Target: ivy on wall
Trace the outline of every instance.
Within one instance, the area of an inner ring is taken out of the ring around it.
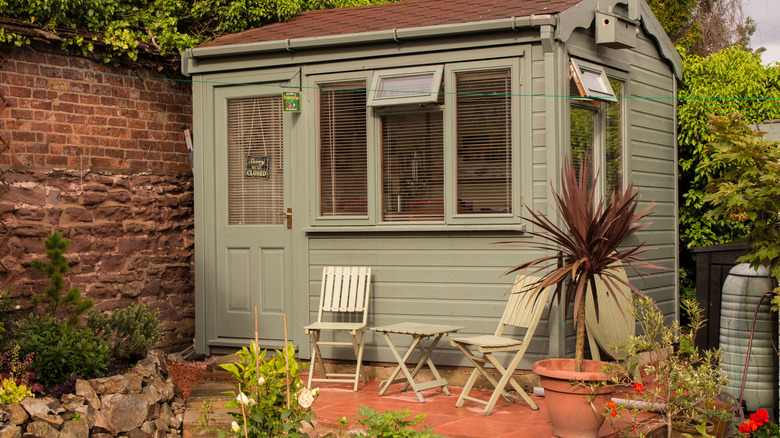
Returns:
[[[75,48],[85,53],[94,53],[99,45],[103,61],[116,63],[127,60],[137,60],[140,51],[156,55],[177,54],[181,50],[225,34],[237,32],[274,22],[285,21],[301,11],[383,3],[395,0],[127,0],[123,1],[109,0],[0,0],[0,17],[6,18],[0,27],[0,43],[22,46],[31,43],[31,33],[19,31],[25,26],[37,26],[37,34],[52,40],[61,40],[64,48]]]

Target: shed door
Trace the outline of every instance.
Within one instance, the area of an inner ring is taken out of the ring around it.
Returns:
[[[290,205],[289,178],[283,121],[281,94],[276,87],[240,86],[217,91],[215,172],[217,177],[216,196],[216,279],[217,287],[215,332],[218,338],[252,338],[254,334],[254,308],[257,307],[260,338],[265,342],[284,339],[283,313],[288,312],[291,300],[290,261],[291,233],[287,226],[286,212]],[[225,122],[219,123],[221,114]]]

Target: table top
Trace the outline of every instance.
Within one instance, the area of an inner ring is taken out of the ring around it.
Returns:
[[[411,335],[432,336],[444,333],[456,332],[464,328],[463,327],[450,325],[431,324],[408,322],[403,322],[389,325],[371,328],[371,330],[384,333],[407,334]]]

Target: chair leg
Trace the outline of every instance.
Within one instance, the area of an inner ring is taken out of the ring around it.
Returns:
[[[365,331],[361,330],[359,334],[360,336],[359,346],[356,342],[356,334],[352,332],[352,339],[353,347],[357,359],[356,368],[354,388],[353,391],[357,392],[359,381],[362,379],[364,383],[367,383],[367,379],[362,371],[362,358],[364,346],[365,336]]]
[[[311,330],[309,333],[312,345],[312,356],[307,387],[311,390],[311,385],[314,373],[316,368],[316,364],[319,363],[322,369],[324,378],[327,378],[327,373],[324,362],[322,358],[322,354],[320,353],[318,344],[319,340],[320,332],[319,330]]]
[[[463,389],[455,405],[457,407],[462,407],[464,403],[466,397],[470,392],[479,375],[479,371],[476,367],[472,372]]]
[[[519,396],[527,403],[532,410],[538,410],[538,406],[533,401],[516,381],[512,375],[523,355],[524,350],[520,350],[514,357],[506,369],[490,354],[485,354],[485,356],[502,375],[501,379],[497,383],[486,408],[482,415],[490,415],[491,412],[497,401],[499,393],[504,394],[505,388],[508,383],[517,391]],[[509,400],[507,401],[514,402]]]

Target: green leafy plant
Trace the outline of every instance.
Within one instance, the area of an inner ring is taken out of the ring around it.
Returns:
[[[27,397],[34,397],[34,395],[26,385],[22,384],[17,384],[15,380],[11,378],[5,378],[0,380],[0,405],[4,404],[20,402],[22,400]]]
[[[14,299],[9,296],[11,290],[9,286],[5,288],[0,288],[0,340],[3,340],[3,333],[6,332],[6,327],[11,321],[11,314],[20,309],[20,304],[18,300]]]
[[[238,354],[238,362],[220,365],[232,375],[236,382],[236,391],[229,393],[236,398],[224,404],[228,408],[237,410],[229,412],[234,418],[230,431],[216,430],[220,437],[228,436],[275,437],[283,435],[293,437],[306,437],[309,435],[299,432],[305,422],[313,426],[312,419],[316,417],[311,407],[319,392],[319,389],[310,390],[304,386],[300,378],[300,368],[294,357],[294,351],[292,344],[288,344],[283,351],[277,351],[273,357],[266,358],[267,350],[260,350],[254,341],[249,348],[244,347]],[[208,426],[208,417],[201,423]]]
[[[383,438],[435,438],[441,436],[433,432],[431,428],[425,427],[421,430],[417,429],[425,417],[424,414],[415,416],[414,419],[407,419],[410,415],[408,409],[397,411],[387,411],[381,414],[373,408],[361,404],[360,408],[357,412],[362,418],[357,419],[358,423],[365,427],[365,435],[370,437]],[[353,434],[354,438],[362,435]]]
[[[50,285],[45,291],[43,295],[33,299],[32,304],[37,305],[44,302],[47,306],[45,312],[56,317],[59,310],[64,309],[67,314],[66,320],[69,325],[75,325],[82,314],[93,307],[94,303],[91,299],[83,299],[79,287],[73,287],[63,296],[63,292],[65,288],[64,276],[68,271],[68,259],[63,255],[70,245],[70,240],[64,239],[61,233],[55,232],[44,241],[48,263],[38,259],[32,260],[31,264],[32,268],[43,272],[50,281]]]
[[[116,310],[110,313],[91,311],[87,318],[87,325],[97,336],[102,338],[111,345],[112,356],[116,359],[123,360],[139,359],[145,357],[149,350],[162,339],[162,329],[158,327],[159,323],[159,309],[150,310],[147,304],[134,304],[125,308]]]
[[[20,346],[20,355],[34,353],[31,369],[36,372],[36,378],[45,385],[54,385],[64,382],[70,377],[78,375],[88,379],[101,376],[107,368],[111,362],[110,345],[99,339],[89,328],[79,328],[65,324],[50,316],[38,316],[30,314],[28,318],[17,323],[13,330],[12,344]]]
[[[141,53],[160,55],[176,54],[181,50],[191,47],[221,35],[258,27],[272,22],[285,21],[297,13],[307,10],[383,3],[391,0],[250,0],[237,2],[226,0],[140,0],[121,2],[109,0],[9,0],[0,2],[0,16],[11,18],[33,25],[38,25],[50,34],[59,35],[66,49],[76,49],[84,54],[95,51],[99,52],[105,62],[136,61]],[[19,46],[30,44],[30,37],[23,33],[0,29],[0,42]],[[91,32],[93,36],[87,38],[76,34],[71,29]]]
[[[712,179],[718,177],[718,169],[714,167],[697,171],[699,164],[711,160],[707,145],[714,137],[714,132],[708,129],[710,122],[708,114],[723,116],[735,113],[741,113],[748,124],[761,123],[766,119],[779,119],[780,113],[780,67],[763,65],[760,57],[735,47],[723,50],[707,57],[684,53],[683,72],[684,81],[680,87],[677,113],[679,161],[679,190],[681,194],[679,220],[681,248],[681,284],[684,296],[695,296],[692,279],[695,272],[695,262],[689,250],[694,247],[706,246],[730,243],[747,236],[748,230],[745,224],[725,215],[706,216],[709,207],[704,202],[705,188]]]
[[[628,388],[626,394],[627,404],[616,404],[613,400],[607,403],[608,410],[605,416],[614,424],[618,418],[629,422],[629,427],[634,430],[643,426],[660,422],[666,424],[669,436],[673,428],[704,428],[707,422],[730,420],[730,414],[716,402],[728,380],[720,367],[720,349],[700,350],[695,345],[696,332],[704,326],[702,311],[694,300],[682,300],[682,306],[690,321],[686,327],[681,327],[679,321],[666,326],[663,314],[648,297],[634,299],[633,312],[639,323],[641,335],[631,337],[626,345],[620,347],[626,354],[627,358],[623,364],[609,364],[604,371],[611,377],[608,383]],[[653,410],[661,415],[641,418],[640,413]]]
[[[780,218],[777,213],[780,209],[780,142],[765,139],[762,134],[751,129],[739,113],[726,116],[710,116],[710,127],[714,137],[705,149],[711,160],[698,164],[697,171],[719,174],[706,185],[707,192],[703,200],[714,207],[705,216],[709,218],[727,217],[746,226],[749,241],[749,253],[739,258],[738,262],[749,262],[753,268],[767,266],[773,279],[780,280]]]
[[[530,293],[537,294],[547,287],[556,286],[554,297],[565,303],[565,310],[568,315],[570,302],[575,309],[574,318],[576,329],[575,371],[582,371],[584,362],[586,294],[590,293],[593,299],[595,314],[599,318],[599,304],[596,286],[596,276],[601,276],[611,294],[620,293],[616,285],[623,284],[637,294],[643,295],[636,287],[619,278],[612,269],[622,266],[636,269],[665,269],[659,266],[640,260],[637,256],[648,250],[641,248],[644,244],[624,245],[626,239],[649,225],[638,223],[650,213],[653,203],[637,213],[637,193],[633,192],[632,183],[620,193],[612,193],[610,200],[597,201],[593,187],[597,187],[597,178],[590,179],[587,160],[581,160],[579,172],[575,172],[572,160],[567,157],[561,176],[561,193],[552,190],[562,228],[539,211],[529,210],[531,217],[523,218],[533,225],[533,230],[525,232],[538,239],[530,242],[500,242],[507,245],[539,249],[551,254],[519,264],[508,271],[540,276],[540,280],[533,287]]]

